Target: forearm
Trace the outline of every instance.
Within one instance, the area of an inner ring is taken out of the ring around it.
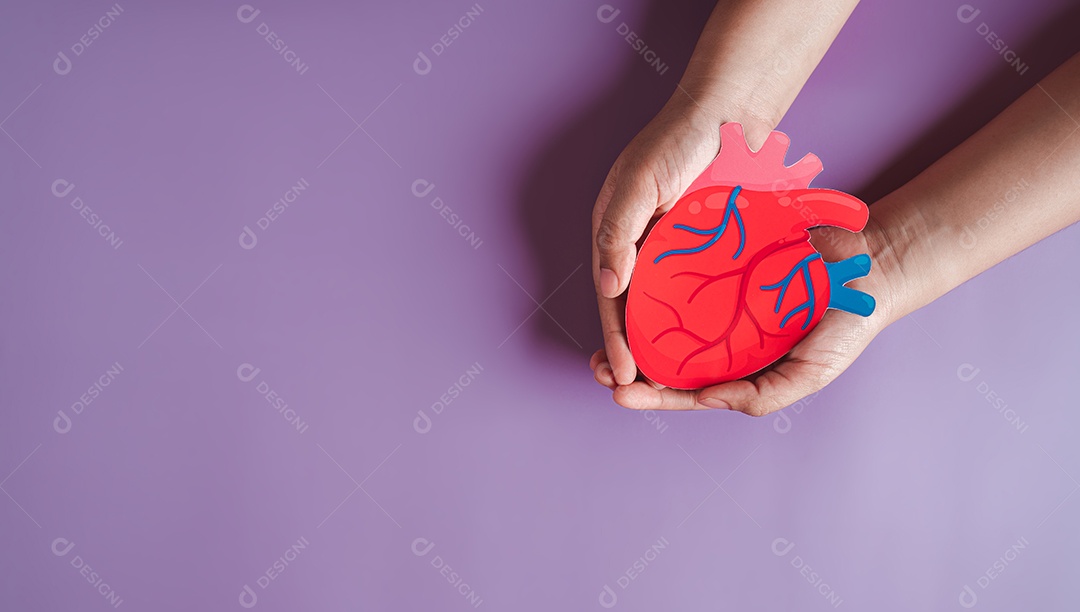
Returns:
[[[1001,115],[910,182],[871,207],[871,253],[886,273],[902,281],[892,318],[898,318],[926,304],[992,266],[1057,231],[1080,220],[1080,107],[1080,54],[1071,59],[1006,109]]]
[[[813,3],[802,0],[733,0],[717,4],[700,38],[675,96],[688,96],[721,121],[735,120],[743,123],[752,146],[759,146],[785,113],[827,50],[859,0],[824,0]]]

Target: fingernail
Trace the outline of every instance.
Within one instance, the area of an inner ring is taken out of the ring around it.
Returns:
[[[604,364],[598,367],[596,376],[599,381],[606,384],[605,381],[613,381],[614,377],[611,369],[608,365]]]
[[[624,370],[621,372],[623,375],[620,381],[620,377],[616,374],[612,373],[616,381],[620,386],[624,386],[629,385],[635,381],[636,375],[636,369],[630,371]]]
[[[612,298],[618,296],[618,278],[614,272],[607,268],[601,268],[600,273],[600,283],[602,293],[607,297]]]
[[[731,409],[730,405],[720,399],[708,397],[702,397],[697,401],[702,405],[711,409]]]

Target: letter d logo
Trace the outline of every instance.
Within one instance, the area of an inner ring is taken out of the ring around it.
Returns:
[[[602,23],[610,23],[619,15],[621,11],[608,4],[600,6],[597,12],[597,18]]]
[[[243,249],[248,250],[255,248],[258,241],[256,234],[252,231],[250,227],[245,225],[242,232],[239,236],[238,240],[239,244]]]
[[[966,4],[959,7],[957,11],[957,17],[960,22],[966,24],[971,22],[982,12],[969,4]]]
[[[774,70],[776,74],[782,76],[787,74],[790,72],[792,65],[791,61],[785,53],[778,54],[774,63]]]
[[[261,10],[255,9],[251,4],[244,4],[239,7],[237,11],[237,17],[239,21],[246,24],[252,22],[261,12]]]
[[[72,421],[68,415],[63,410],[59,410],[58,415],[54,420],[54,430],[61,434],[68,433],[71,429],[72,425]]]
[[[242,607],[247,608],[251,608],[255,606],[257,602],[257,595],[246,583],[239,595],[239,602]]]
[[[417,417],[415,418],[413,423],[414,429],[417,433],[424,434],[428,433],[432,427],[432,419],[422,410],[420,410]]]
[[[794,546],[794,544],[785,538],[780,537],[774,540],[772,544],[772,552],[777,556],[785,556]]]
[[[422,76],[430,73],[433,66],[430,60],[423,52],[419,52],[416,60],[414,60],[413,66],[414,70],[417,74]]]
[[[237,370],[237,376],[240,381],[245,382],[249,382],[255,378],[261,370],[261,369],[254,366],[248,363],[242,363]]]
[[[974,232],[970,227],[965,225],[962,229],[962,233],[959,240],[960,244],[964,249],[969,250],[973,249],[976,247],[978,240]]]
[[[974,379],[976,375],[980,372],[980,368],[978,368],[969,363],[964,363],[959,366],[957,370],[957,376],[960,381],[965,382],[969,382]]]
[[[58,52],[57,57],[54,61],[53,66],[55,72],[59,75],[63,76],[69,74],[73,66],[69,58],[62,52]]]
[[[434,547],[434,543],[422,537],[414,539],[411,549],[415,556],[425,556]]]
[[[421,198],[427,196],[434,188],[434,184],[424,179],[418,179],[412,183],[412,192],[416,197]]]
[[[599,602],[602,607],[609,609],[614,607],[617,603],[617,594],[611,589],[609,585],[605,585],[599,596]]]
[[[56,179],[52,185],[52,192],[57,198],[62,198],[68,195],[74,188],[74,184],[64,179]]]
[[[74,547],[74,543],[65,538],[59,537],[54,540],[51,547],[53,554],[57,556],[64,556]]]
[[[977,596],[973,590],[967,585],[965,585],[959,596],[959,602],[962,607],[967,608],[971,608],[975,606],[977,602]]]
[[[791,430],[792,422],[789,416],[783,411],[779,411],[773,425],[777,433],[784,434],[788,433]]]

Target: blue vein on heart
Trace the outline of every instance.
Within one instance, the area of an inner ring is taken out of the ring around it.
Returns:
[[[746,237],[745,227],[736,203],[737,197],[741,190],[741,186],[736,186],[732,191],[726,204],[723,219],[719,226],[709,229],[700,229],[681,224],[672,226],[676,229],[703,236],[710,236],[709,240],[696,247],[684,249],[674,249],[663,252],[655,258],[654,265],[670,255],[684,255],[698,253],[714,245],[724,233],[731,219],[734,218],[739,230],[739,245],[731,259],[737,259],[741,254],[745,245]]]
[[[787,290],[797,273],[801,272],[807,291],[807,299],[788,312],[781,321],[780,328],[782,329],[791,317],[801,311],[806,311],[806,317],[801,327],[804,331],[811,322],[815,308],[815,293],[809,267],[810,262],[821,258],[820,254],[815,252],[794,265],[789,273],[777,283],[770,285],[763,285],[759,288],[764,291],[779,290],[774,312],[778,314]]]

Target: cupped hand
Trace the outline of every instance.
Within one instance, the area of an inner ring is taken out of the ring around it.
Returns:
[[[592,265],[605,346],[605,362],[617,384],[628,385],[637,378],[637,369],[629,350],[625,330],[625,295],[636,258],[638,243],[652,223],[673,206],[693,181],[717,155],[720,147],[720,125],[726,120],[743,121],[746,137],[753,147],[761,145],[772,126],[735,116],[725,116],[698,104],[680,89],[653,120],[637,135],[618,157],[604,182],[594,207],[592,218],[593,256]]]
[[[875,266],[869,275],[851,282],[849,286],[875,296],[878,306],[870,318],[837,311],[828,311],[813,331],[778,362],[746,378],[699,390],[667,389],[640,376],[630,352],[625,331],[625,297],[640,241],[654,221],[671,208],[718,153],[721,120],[690,101],[687,105],[673,99],[618,157],[604,184],[593,211],[593,270],[605,346],[591,357],[590,365],[598,382],[613,390],[614,401],[627,408],[661,410],[730,409],[761,417],[794,403],[824,387],[846,369],[876,335],[890,323],[894,294],[889,269],[874,254],[884,252],[884,238],[872,215],[866,229],[858,234],[835,228],[811,229],[811,241],[827,261],[836,261],[861,253],[870,253]],[[751,121],[743,126],[750,147],[758,149],[772,127]]]

